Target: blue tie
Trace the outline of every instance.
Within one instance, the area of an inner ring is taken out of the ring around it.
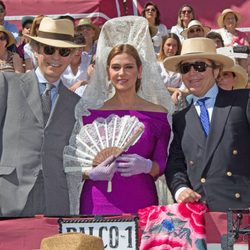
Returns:
[[[205,105],[206,100],[210,99],[208,97],[204,97],[206,98],[199,99],[197,102],[200,107],[200,121],[206,136],[207,136],[209,132],[209,128],[210,124],[208,111]]]

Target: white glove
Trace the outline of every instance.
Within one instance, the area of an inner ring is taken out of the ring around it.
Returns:
[[[152,161],[141,156],[136,154],[125,154],[127,155],[123,155],[117,158],[117,169],[121,174],[121,176],[130,176],[144,173],[147,174],[151,171],[152,167]]]
[[[88,175],[91,180],[96,181],[110,181],[113,177],[113,176],[116,171],[117,167],[117,163],[115,160],[114,162],[115,158],[114,156],[110,156],[104,161],[100,164],[90,170],[89,169]]]

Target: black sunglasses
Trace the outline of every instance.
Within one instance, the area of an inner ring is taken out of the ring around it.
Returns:
[[[149,8],[145,9],[146,12],[150,12],[151,11],[152,12],[156,12],[156,9],[154,8]]]
[[[196,32],[197,33],[204,31],[202,30],[204,29],[197,27],[199,28],[193,28],[189,30],[189,34],[190,32],[191,34]]]
[[[0,41],[4,41],[8,39],[3,35],[4,36],[0,36]]]
[[[73,49],[67,48],[59,48],[47,45],[43,45],[42,48],[43,46],[43,50],[44,54],[49,55],[53,55],[57,49],[58,51],[60,55],[60,56],[65,57],[69,56],[71,54],[72,50]]]
[[[189,72],[191,68],[192,67],[193,67],[195,71],[200,72],[205,72],[207,68],[208,67],[212,67],[210,68],[214,67],[211,65],[205,64],[207,63],[200,61],[196,61],[198,62],[190,63],[186,63],[180,64],[179,69],[179,70],[181,74],[185,74]]]
[[[192,10],[182,10],[181,13],[183,14],[187,13],[191,14],[192,12]]]

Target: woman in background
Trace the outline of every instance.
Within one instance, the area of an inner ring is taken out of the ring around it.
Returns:
[[[8,50],[9,47],[16,43],[16,41],[14,37],[11,32],[7,31],[4,27],[5,26],[0,25],[0,71],[11,72],[22,73],[24,72],[22,63],[23,63],[22,59],[19,55],[18,53]]]
[[[33,50],[31,45],[29,44],[33,41],[31,39],[30,42],[26,44],[25,44],[24,48],[24,52],[25,70],[26,72],[31,70],[37,67],[38,66],[36,58]],[[40,25],[41,21],[42,20],[44,16],[42,15],[38,15],[40,16],[36,16],[33,21],[32,24],[30,31],[30,36],[37,36],[38,29]]]
[[[168,32],[167,27],[163,24],[161,23],[160,18],[160,12],[156,4],[152,2],[147,2],[144,6],[142,13],[142,16],[146,18],[151,25],[156,27],[157,28],[157,32],[152,38],[153,43],[154,47],[156,53],[158,53],[160,49],[160,45],[162,40],[162,37],[166,35]]]
[[[194,10],[192,6],[187,4],[185,4],[179,9],[178,13],[177,24],[171,28],[171,33],[174,33],[179,36],[181,42],[183,42],[185,38],[181,35],[181,32],[188,27],[189,22],[195,19],[195,15]]]

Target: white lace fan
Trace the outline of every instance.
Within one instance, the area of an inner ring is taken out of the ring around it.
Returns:
[[[84,125],[74,139],[71,138],[69,146],[65,147],[64,154],[64,158],[65,172],[83,171],[98,165],[110,156],[110,155],[119,156],[122,152],[127,151],[130,146],[135,144],[142,134],[144,130],[144,124],[139,121],[137,117],[126,115],[122,117],[115,115],[111,115],[106,118],[98,118],[91,124]],[[109,181],[108,191],[111,191],[111,184]]]

